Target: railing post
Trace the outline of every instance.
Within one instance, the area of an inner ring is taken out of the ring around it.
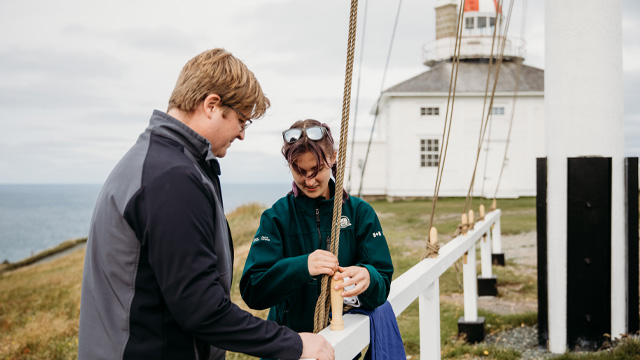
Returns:
[[[478,277],[478,296],[498,296],[497,283],[497,277],[492,274],[491,232],[487,231],[483,236],[480,243],[481,255],[481,276]],[[480,204],[480,213],[482,218],[484,218],[484,206]]]
[[[463,271],[464,305],[464,317],[459,318],[458,323],[458,334],[465,337],[467,342],[471,343],[475,343],[483,341],[485,336],[484,325],[486,320],[482,317],[478,317],[478,304],[477,282],[476,259],[476,249],[475,242],[464,256]]]
[[[476,243],[482,240],[482,236],[490,231],[491,224],[495,223],[500,214],[500,210],[487,214],[486,220],[477,223],[474,230],[467,234],[469,222],[465,213],[461,218],[462,235],[451,240],[437,251],[430,251],[424,260],[417,264],[393,281],[388,299],[392,306],[396,315],[400,314],[418,298],[419,299],[420,355],[422,359],[440,359],[441,355],[439,284],[439,277],[464,256],[463,274],[465,315],[458,319],[458,333],[471,343],[483,341],[485,334],[484,330],[485,318],[478,316],[478,289],[476,265]],[[344,331],[332,331],[328,326],[319,333],[334,346],[337,359],[351,359],[370,343],[369,320],[365,315],[347,314],[344,318]],[[437,230],[432,228],[429,236],[430,248],[437,248]]]
[[[492,249],[491,242],[491,235],[488,231],[483,237],[481,241],[481,274],[483,278],[488,278],[492,277],[492,266],[491,247]]]
[[[501,233],[501,216],[498,216],[494,225],[492,228],[493,241],[492,246],[493,253],[492,254],[492,260],[493,264],[503,266],[505,265],[505,258],[504,254],[502,250]]]
[[[439,280],[435,280],[419,297],[420,350],[420,359],[431,360],[439,360],[441,355],[440,322]]]
[[[477,283],[476,260],[476,247],[474,243],[468,251],[468,255],[464,256],[465,261],[463,264],[463,278],[464,300],[464,321],[468,322],[471,321],[477,321],[478,318],[477,313],[478,308],[477,303],[478,298],[477,293]]]
[[[498,217],[492,230],[493,234],[494,244],[493,242],[493,247],[494,253],[502,253],[501,231],[501,224],[500,217]]]

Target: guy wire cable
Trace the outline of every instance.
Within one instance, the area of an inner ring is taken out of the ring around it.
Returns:
[[[493,68],[494,49],[500,48],[500,39],[503,38],[502,34],[497,36],[499,45],[495,46],[496,40],[496,36],[502,29],[501,22],[502,24],[502,17],[500,16],[502,11],[502,4],[503,0],[501,0],[496,3],[496,17],[492,40],[492,44],[489,59],[483,103],[482,115],[480,123],[478,145],[481,149],[483,138],[483,128],[485,124],[485,115],[487,104],[488,91],[491,78],[491,75]],[[465,206],[463,212],[467,214],[467,207],[469,203],[469,191],[465,200]],[[472,194],[475,175],[475,167],[474,170],[472,180],[470,187],[470,191]],[[491,109],[487,114],[491,115]],[[475,165],[477,168],[477,159]],[[497,78],[493,80],[497,82]],[[496,63],[499,61],[496,58]]]
[[[496,37],[497,30],[501,28],[501,12],[502,0],[496,4],[496,14],[494,26],[494,32],[492,41],[492,45],[490,54],[489,63],[484,97],[482,119],[484,119],[484,112],[486,108],[486,103],[488,88],[490,80],[490,76],[492,68],[494,52],[494,45]],[[484,187],[485,183],[487,166],[489,157],[489,148],[491,132],[492,118],[491,108],[489,111],[489,131],[487,145],[487,150],[485,158],[485,165],[483,175],[483,179],[481,193],[482,197],[484,193]],[[501,35],[498,38],[500,39]]]
[[[399,2],[390,43],[382,79],[381,86],[378,98],[376,101],[374,118],[369,139],[362,168],[359,187],[358,193],[358,197],[362,197],[362,187],[364,178],[364,174],[369,155],[373,134],[377,120],[379,112],[379,103],[382,96],[387,71],[394,42],[396,30],[400,13],[402,2],[401,0]]]
[[[518,59],[518,62],[516,66],[516,80],[514,92],[513,102],[511,116],[510,120],[509,127],[505,148],[503,160],[495,191],[492,199],[496,199],[501,180],[505,166],[507,157],[507,153],[510,142],[510,139],[514,116],[516,100],[519,89],[520,76],[522,65],[523,59]],[[527,0],[524,0],[523,5],[521,31],[523,42],[524,42],[525,37],[527,5]]]
[[[353,163],[356,129],[359,104],[360,82],[361,78],[364,49],[366,29],[367,15],[367,8],[368,0],[365,0],[363,21],[363,25],[361,39],[361,46],[359,63],[357,84],[356,91],[353,122],[352,137],[351,145],[350,147],[351,151],[349,165],[349,174],[347,182],[347,192],[350,193],[351,191],[351,177],[353,170]]]
[[[456,39],[452,61],[452,67],[447,105],[445,116],[445,122],[443,130],[442,141],[440,148],[440,153],[438,159],[438,167],[436,179],[436,183],[434,187],[434,194],[431,213],[427,233],[427,252],[423,255],[423,259],[429,254],[430,242],[430,234],[433,224],[437,201],[447,154],[453,115],[453,107],[455,100],[458,70],[459,65],[461,44],[462,32],[462,21],[464,14],[464,8],[466,0],[462,0],[460,6],[456,30]]]
[[[489,159],[490,146],[491,142],[492,127],[493,119],[493,114],[490,112],[488,125],[487,144],[485,156],[485,160],[482,181],[482,186],[480,194],[481,197],[484,197],[485,183],[485,182],[487,178],[487,171]]]
[[[482,134],[477,152],[476,157],[473,173],[466,202],[465,201],[464,213],[468,212],[473,196],[472,191],[476,173],[483,138],[486,131],[486,122],[488,122],[489,115],[487,118]],[[498,59],[496,71],[494,78],[494,80],[491,98],[489,106],[490,110],[492,108],[499,77],[506,41],[503,41],[502,44],[500,55]],[[504,40],[506,40],[507,35],[511,17],[514,1],[512,0],[510,6],[504,33]]]

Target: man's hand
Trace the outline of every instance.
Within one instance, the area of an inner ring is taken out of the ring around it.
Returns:
[[[335,290],[343,289],[350,285],[355,284],[355,288],[348,291],[344,291],[342,294],[343,297],[349,297],[356,296],[364,292],[369,287],[370,281],[370,275],[368,271],[365,267],[355,266],[345,267],[347,268],[340,267],[337,269],[341,272],[335,275],[333,279],[338,280],[348,277],[351,279],[346,279],[341,283],[335,286]]]
[[[318,249],[309,255],[308,260],[308,264],[309,274],[312,276],[316,276],[322,274],[333,275],[338,268],[339,265],[337,257],[332,253],[328,251]]]
[[[301,358],[323,360],[335,360],[335,355],[333,346],[321,335],[309,333],[299,333],[303,343],[303,349]]]

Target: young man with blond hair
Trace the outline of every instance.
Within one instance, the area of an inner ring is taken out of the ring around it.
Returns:
[[[251,119],[262,117],[270,104],[253,73],[239,60],[223,49],[213,49],[194,57],[183,67],[170,99],[167,113],[154,110],[148,127],[107,178],[96,204],[87,245],[82,288],[78,359],[225,359],[225,349],[261,357],[286,359],[311,358],[334,360],[333,348],[322,336],[308,333],[298,334],[273,322],[261,320],[242,310],[230,301],[230,288],[232,279],[233,245],[223,208],[219,181],[220,169],[217,158],[224,157],[234,139],[243,140]]]

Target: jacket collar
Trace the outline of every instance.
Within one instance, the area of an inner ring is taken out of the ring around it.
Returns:
[[[314,198],[310,198],[303,193],[297,186],[294,181],[292,185],[294,189],[289,193],[301,204],[305,207],[316,208],[316,207],[321,209],[328,208],[333,208],[335,192],[335,183],[333,179],[329,179],[329,186],[331,197],[330,199],[326,199],[323,197]],[[343,193],[343,204],[348,198],[348,194],[345,196]]]
[[[147,130],[153,133],[173,140],[177,142],[194,155],[198,159],[206,161],[213,168],[217,175],[220,175],[220,167],[216,157],[211,151],[211,145],[209,141],[182,122],[164,112],[158,110],[154,110]]]

